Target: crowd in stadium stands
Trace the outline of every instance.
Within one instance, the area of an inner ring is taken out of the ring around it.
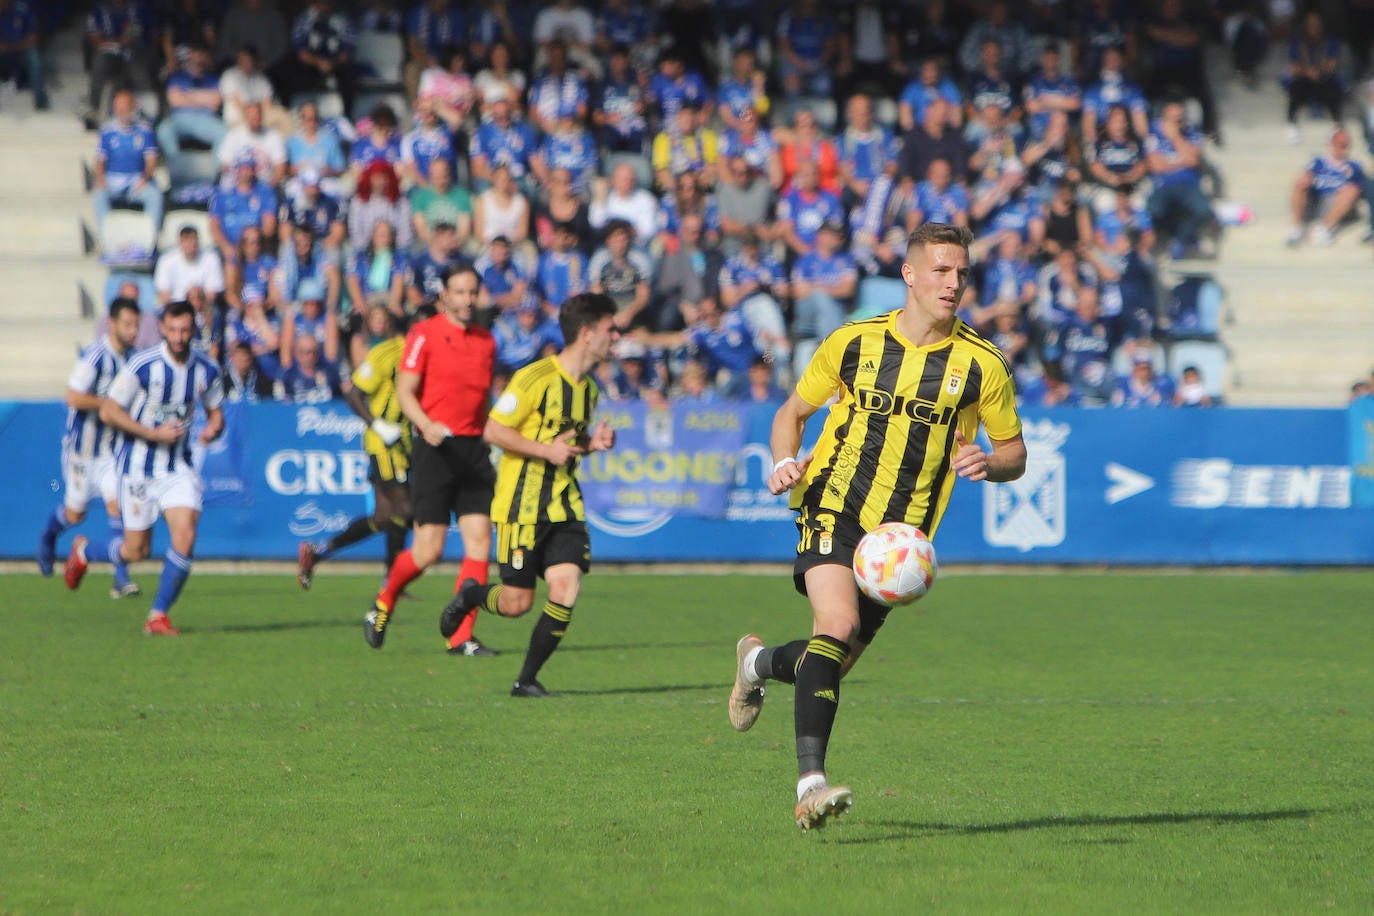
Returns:
[[[966,224],[976,231],[975,270],[961,315],[1005,352],[1027,405],[1208,405],[1197,368],[1167,376],[1158,341],[1198,317],[1198,297],[1159,289],[1161,262],[1210,254],[1215,238],[1205,140],[1222,141],[1203,56],[1209,42],[1229,40],[1239,68],[1255,65],[1222,17],[1252,4],[1098,0],[946,2],[671,0],[654,8],[639,0],[361,2],[241,0],[222,10],[216,0],[101,0],[89,16],[92,109],[111,115],[100,129],[94,195],[97,217],[134,205],[160,223],[165,212],[207,208],[208,222],[169,226],[163,252],[105,252],[113,261],[153,261],[156,299],[195,303],[203,345],[228,367],[233,398],[312,401],[338,397],[350,365],[387,331],[386,312],[402,323],[434,304],[446,266],[472,262],[482,276],[482,309],[499,342],[500,377],[559,346],[558,306],[578,290],[605,291],[618,302],[623,339],[597,376],[609,400],[777,398],[836,326],[901,305],[904,238],[922,220]],[[1298,107],[1331,94],[1304,76],[1292,85]],[[159,111],[139,110],[139,90],[160,89]],[[172,178],[166,191],[153,178],[160,160]],[[212,175],[188,166],[213,154]]]

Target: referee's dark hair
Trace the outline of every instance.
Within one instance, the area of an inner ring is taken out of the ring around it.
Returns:
[[[136,299],[122,296],[114,299],[109,306],[108,315],[111,320],[117,319],[122,312],[129,311],[141,315],[141,310]]]
[[[574,343],[583,328],[595,326],[604,317],[616,315],[617,309],[616,303],[608,294],[587,292],[571,296],[561,306],[559,317],[559,324],[566,346]]]
[[[440,276],[442,286],[446,288],[450,279],[454,276],[462,274],[470,274],[476,279],[479,290],[481,286],[481,275],[473,265],[469,263],[461,263],[446,266],[441,273]]]

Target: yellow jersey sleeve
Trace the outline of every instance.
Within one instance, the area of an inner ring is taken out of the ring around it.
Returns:
[[[355,369],[351,376],[353,386],[367,396],[374,395],[389,380],[391,373],[384,371],[378,362],[379,348],[375,347],[368,352],[365,358]]]
[[[839,364],[843,346],[842,334],[832,333],[817,349],[796,385],[796,393],[810,405],[818,408],[824,406],[840,387]]]
[[[1021,433],[1021,422],[1016,409],[1014,383],[999,360],[991,366],[989,372],[994,375],[984,387],[979,399],[978,410],[979,419],[990,438],[1001,441],[1012,439]]]
[[[506,388],[493,404],[489,412],[489,417],[502,425],[519,430],[537,406],[541,390],[540,386],[532,386],[530,382],[534,376],[529,372],[530,366],[514,373]]]

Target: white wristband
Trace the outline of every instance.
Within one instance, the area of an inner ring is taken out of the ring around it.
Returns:
[[[797,463],[795,458],[791,457],[786,457],[776,462],[773,468],[773,473],[777,473],[781,468],[790,463],[795,464]]]

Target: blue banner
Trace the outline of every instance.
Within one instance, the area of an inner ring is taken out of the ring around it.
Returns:
[[[612,451],[592,453],[580,462],[579,475],[586,510],[613,523],[636,523],[665,512],[677,517],[723,518],[736,477],[736,463],[741,457],[749,422],[748,412],[734,405],[671,406],[652,410],[642,402],[601,409],[598,419],[607,421],[616,432],[616,446]]]
[[[959,483],[935,542],[943,562],[1167,564],[1366,564],[1374,562],[1374,468],[1372,403],[1348,410],[1043,410],[1025,412],[1029,467],[1022,480],[1004,484]],[[588,458],[582,469],[595,561],[788,561],[794,554],[795,530],[785,497],[774,497],[765,489],[772,462],[767,442],[775,404],[673,412],[672,423],[616,404],[603,413],[620,429],[617,451]],[[362,423],[340,403],[306,406],[268,404],[230,408],[226,436],[205,452],[206,501],[198,557],[293,559],[299,539],[325,539],[366,510],[367,460],[361,448]],[[0,557],[31,557],[44,519],[60,501],[60,443],[64,411],[60,404],[0,403],[0,444],[9,470],[0,510],[9,522],[0,532]],[[380,558],[380,539],[354,547],[347,557]],[[819,430],[819,414],[808,427],[808,443]],[[94,506],[88,527],[105,522]]]

